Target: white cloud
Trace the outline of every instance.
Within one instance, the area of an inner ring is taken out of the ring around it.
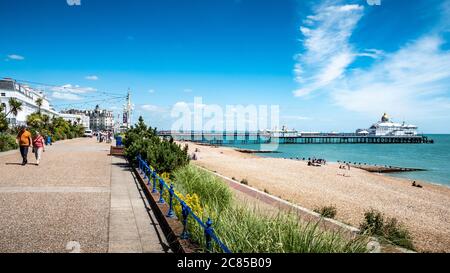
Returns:
[[[357,54],[357,56],[362,57],[369,57],[374,59],[378,59],[384,56],[385,54],[385,52],[381,50],[375,49],[367,49],[362,52]]]
[[[312,15],[308,16],[300,30],[304,37],[302,42],[305,49],[303,53],[297,56],[294,71],[299,88],[293,95],[300,97],[306,96],[314,92],[326,92],[336,105],[346,110],[373,116],[377,116],[384,112],[388,112],[397,119],[420,120],[443,118],[450,119],[450,50],[445,49],[446,40],[442,36],[449,29],[448,16],[450,1],[446,1],[439,16],[443,18],[430,32],[415,40],[407,42],[398,50],[394,52],[387,52],[377,49],[365,49],[358,52],[350,42],[350,38],[363,13],[363,8],[354,6],[335,6],[327,4],[319,6]],[[373,63],[366,67],[349,69],[349,65],[358,57],[366,57],[374,59]]]
[[[96,92],[97,90],[97,89],[90,87],[82,87],[78,85],[67,84],[58,87],[54,87],[53,86],[52,91],[58,92],[62,92],[78,94],[83,94],[87,93]]]
[[[285,115],[287,116],[282,116],[282,118],[292,120],[298,120],[302,121],[309,120],[313,120],[311,119],[313,118],[304,116],[290,115]]]
[[[155,91],[154,89],[150,89],[149,91],[148,89],[148,93],[152,94],[156,92]]]
[[[89,75],[91,76],[86,76],[85,79],[88,80],[96,81],[99,80],[99,77],[95,75]]]
[[[141,105],[141,109],[146,112],[155,113],[164,113],[168,111],[165,107],[157,106],[158,105],[144,104],[146,105]]]
[[[53,98],[57,99],[73,101],[84,99],[80,96],[87,93],[97,92],[97,89],[90,87],[82,87],[78,85],[67,84],[62,86],[54,87],[51,89]]]
[[[187,93],[191,93],[194,91],[191,89],[184,89],[183,92]]]
[[[20,55],[14,54],[9,55],[7,56],[7,60],[15,60],[20,61],[25,60],[25,57],[24,57]]]
[[[82,99],[81,97],[77,95],[72,93],[54,92],[53,91],[52,96],[53,98],[63,100],[73,101],[77,101]]]
[[[357,56],[349,42],[352,33],[363,14],[364,6],[356,5],[332,5],[328,2],[315,8],[314,15],[310,15],[303,23],[304,25],[300,27],[300,31],[304,37],[303,41],[304,53],[296,55],[296,64],[294,68],[295,79],[300,84],[300,88],[294,92],[294,96],[305,96],[315,91],[325,87],[335,80],[343,76],[345,70],[354,60]]]
[[[337,82],[333,87],[332,97],[338,105],[348,110],[373,114],[378,114],[387,111],[398,117],[418,117],[428,115],[445,115],[449,116],[448,111],[450,104],[449,96],[450,92],[450,51],[445,51],[441,49],[443,41],[438,35],[428,35],[406,45],[396,52],[387,54],[383,60],[367,69],[355,71],[347,76],[345,80]]]

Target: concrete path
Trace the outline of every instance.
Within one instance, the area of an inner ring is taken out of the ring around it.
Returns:
[[[0,154],[0,252],[29,252],[33,253],[50,252],[62,253],[73,252],[105,253],[109,251],[114,252],[165,252],[167,243],[140,193],[134,178],[123,159],[108,156],[109,146],[105,144],[98,144],[94,139],[78,139],[56,143],[43,154],[40,167],[33,164],[20,166],[21,159],[18,151]],[[30,152],[29,163],[35,162]]]
[[[112,160],[111,197],[109,236],[109,252],[115,253],[116,252],[122,253],[129,252],[138,253],[142,252],[147,253],[154,253],[169,252],[170,250],[158,223],[146,199],[138,181],[135,177],[125,159],[114,157]]]

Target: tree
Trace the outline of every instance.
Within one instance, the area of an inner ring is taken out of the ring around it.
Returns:
[[[14,98],[10,98],[8,102],[10,109],[10,111],[5,115],[8,116],[9,114],[13,114],[15,116],[19,115],[18,114],[18,112],[22,111],[22,102],[21,102]]]
[[[37,100],[36,98],[36,105],[39,107],[38,111],[39,115],[41,112],[41,108],[43,104],[43,100],[42,98],[38,98]]]
[[[3,132],[4,132],[8,129],[8,125],[5,113],[4,112],[4,107],[1,103],[0,105],[0,133]]]
[[[42,121],[42,116],[38,113],[32,113],[34,114],[30,114],[27,118],[27,125],[31,128],[35,129],[36,130],[40,130],[43,128],[44,124],[43,119]]]
[[[43,116],[42,114],[42,118],[41,116],[42,121],[44,124],[45,129],[49,129],[50,127],[50,116],[44,114]]]

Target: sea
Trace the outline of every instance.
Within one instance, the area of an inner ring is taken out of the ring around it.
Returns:
[[[384,165],[399,167],[425,169],[425,171],[397,173],[390,174],[388,175],[415,180],[421,180],[450,187],[450,135],[427,135],[430,139],[434,140],[434,144],[282,144],[276,149],[277,153],[270,153],[258,154],[259,156],[268,157],[301,159],[304,158],[320,158],[331,162],[346,161],[371,164]],[[257,144],[239,144],[234,145],[225,145],[243,149],[261,150],[265,148]]]

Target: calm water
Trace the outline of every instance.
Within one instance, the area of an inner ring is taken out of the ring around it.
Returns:
[[[261,154],[261,156],[272,157],[291,158],[307,158],[311,157],[322,158],[332,162],[341,161],[347,161],[374,164],[426,169],[428,171],[390,174],[394,176],[427,181],[450,186],[450,135],[429,135],[429,138],[435,140],[435,144],[341,144],[335,145],[331,144],[283,145],[279,145],[278,153],[270,154]],[[261,145],[234,145],[235,147],[259,150]]]

